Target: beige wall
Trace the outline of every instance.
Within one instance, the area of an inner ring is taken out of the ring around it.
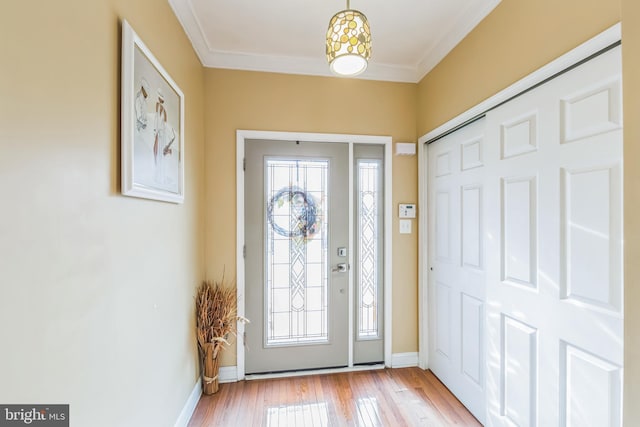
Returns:
[[[636,140],[640,139],[639,113],[640,64],[640,7],[636,0],[542,0],[533,2],[506,0],[418,85],[203,69],[167,2],[150,0],[62,0],[54,2],[25,0],[5,6],[0,17],[0,168],[0,274],[0,403],[71,403],[73,425],[108,426],[173,425],[198,375],[193,334],[193,295],[200,278],[235,273],[235,131],[239,129],[391,135],[395,142],[413,140],[622,19],[625,97],[625,157],[627,165],[640,161]],[[119,19],[127,19],[186,94],[186,203],[178,205],[122,197],[119,193]],[[632,404],[640,399],[640,340],[635,332],[640,322],[632,304],[640,298],[636,260],[640,254],[640,208],[636,194],[640,184],[640,168],[625,167],[626,334],[625,406],[627,425],[640,418],[640,408]],[[397,218],[394,214],[393,353],[417,351],[417,234],[399,236]],[[417,158],[394,157],[394,203],[417,201]],[[225,354],[225,365],[235,364],[233,348]]]
[[[640,97],[640,4],[635,0],[564,0],[560,2],[549,0],[526,2],[518,0],[503,0],[501,4],[439,65],[420,82],[418,100],[418,136],[423,134],[452,118],[617,22],[622,21],[623,36],[624,128],[625,280],[625,335],[624,396],[625,426],[637,425],[640,419],[640,408],[637,404],[640,399],[640,315],[636,307],[640,297],[640,269],[637,261],[640,256],[640,206],[638,193],[640,186],[640,168],[636,167],[640,160]]]
[[[640,269],[638,261],[640,257],[640,175],[640,119],[640,42],[640,3],[636,0],[622,0],[623,64],[624,106],[624,165],[625,265],[625,358],[624,362],[625,376],[624,402],[625,414],[625,425],[631,426],[640,424],[640,350],[640,312],[637,308],[640,297]]]
[[[207,207],[206,232],[207,275],[212,278],[219,277],[224,269],[235,274],[236,222],[236,184],[235,180],[236,129],[381,135],[391,135],[394,141],[416,141],[416,85],[344,79],[209,69],[206,73],[206,184],[206,203]],[[393,353],[418,351],[417,334],[417,233],[403,235],[397,234],[398,224],[397,215],[394,215],[393,258]],[[417,202],[417,158],[413,157],[393,157],[393,195],[394,207],[400,202]],[[226,352],[223,362],[226,366],[235,364],[235,349]]]
[[[418,137],[475,105],[618,22],[621,16],[619,0],[538,0],[534,1],[512,0],[503,0],[493,12],[486,18],[437,66],[420,82],[418,98]]]
[[[48,1],[23,0],[4,2],[0,18],[0,237],[0,403],[70,403],[73,426],[173,426],[198,377],[193,328],[193,289],[204,276],[203,212],[204,72],[166,0],[70,0]],[[186,203],[178,205],[124,197],[119,194],[119,19],[126,18],[186,94]]]

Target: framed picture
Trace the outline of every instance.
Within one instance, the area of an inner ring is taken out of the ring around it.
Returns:
[[[122,21],[122,27],[121,124],[121,149],[122,195],[180,203],[184,202],[184,95],[179,88],[134,31],[127,21]]]

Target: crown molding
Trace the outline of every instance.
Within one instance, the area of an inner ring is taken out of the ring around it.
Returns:
[[[333,77],[343,78],[331,73],[324,57],[316,58],[275,56],[233,52],[210,51],[201,56],[203,65],[207,67],[253,71]],[[414,68],[395,66],[370,62],[365,73],[358,75],[358,79],[416,83],[418,75]]]
[[[332,77],[340,77],[331,73],[324,57],[318,58],[268,55],[243,52],[231,52],[215,50],[207,39],[202,25],[193,8],[191,0],[167,0],[183,28],[203,66],[211,68],[217,68],[252,71]],[[450,31],[444,34],[433,44],[416,64],[403,66],[370,62],[366,72],[356,77],[357,79],[412,83],[417,83],[432,69],[490,12],[499,4],[501,0],[492,0],[486,7],[478,11],[470,7],[461,12],[452,24]]]

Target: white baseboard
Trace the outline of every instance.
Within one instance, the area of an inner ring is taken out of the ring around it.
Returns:
[[[202,393],[201,383],[201,379],[198,379],[183,408],[177,420],[174,425],[174,427],[187,427],[188,424],[194,412]]]
[[[268,378],[275,378],[315,374],[320,373],[326,373],[349,372],[362,370],[379,369],[384,368],[384,365],[368,366],[360,366],[349,368],[325,369],[314,371],[303,371],[296,373],[289,372],[280,374],[260,375],[251,375],[245,379]],[[408,352],[406,353],[398,353],[392,354],[391,368],[395,368],[414,367],[419,366],[419,359],[418,352]],[[227,366],[219,368],[219,383],[229,383],[238,381],[237,370],[237,366]]]
[[[202,390],[201,379],[198,379],[183,408],[177,420],[174,425],[174,427],[187,427],[190,420],[194,412],[198,402],[202,394]],[[236,366],[231,366],[229,367],[221,367],[219,370],[219,382],[222,383],[237,382],[237,370]]]
[[[392,354],[391,368],[415,367],[419,365],[419,361],[418,352],[408,352],[406,353],[396,353]]]
[[[219,368],[219,383],[225,383],[236,382],[238,381],[237,370],[237,366],[225,366]]]
[[[303,376],[316,375],[340,373],[377,370],[380,370],[385,368],[384,364],[378,364],[376,365],[362,365],[350,367],[335,368],[311,370],[297,371],[268,374],[251,374],[246,376],[245,379],[249,381],[259,379],[265,379],[286,378]]]

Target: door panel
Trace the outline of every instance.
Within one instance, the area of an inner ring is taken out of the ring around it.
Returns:
[[[462,293],[461,296],[462,300],[461,305],[462,318],[461,333],[462,346],[461,350],[462,354],[462,363],[461,365],[462,373],[475,383],[479,388],[483,388],[484,376],[484,366],[480,365],[484,355],[479,353],[483,350],[484,328],[484,303],[480,300],[469,295]]]
[[[348,271],[338,271],[337,264],[347,262],[338,255],[338,247],[348,248],[348,160],[348,145],[336,143],[302,143],[283,141],[259,141],[247,140],[245,147],[246,161],[245,182],[246,288],[246,314],[252,322],[245,327],[247,348],[245,364],[247,373],[256,373],[344,366],[348,364]]]
[[[619,46],[487,113],[485,121],[475,122],[428,146],[429,256],[429,285],[430,367],[479,420],[490,426],[621,426],[623,346],[622,116],[620,50]]]
[[[487,259],[499,261],[487,263],[487,325],[488,347],[487,374],[488,426],[621,426],[623,343],[622,212],[622,147],[620,51],[618,47],[489,112],[486,117],[487,222]]]
[[[525,286],[535,290],[537,286],[537,267],[536,216],[536,176],[526,176],[502,179],[502,195],[501,199],[503,224],[502,225],[502,281],[515,285]]]
[[[538,340],[537,329],[504,314],[501,318],[501,334],[503,345],[501,353],[501,368],[503,375],[501,386],[505,391],[501,404],[501,411],[505,419],[518,426],[536,426],[536,421],[538,397],[537,370],[538,366],[537,359],[538,350],[537,346]]]
[[[428,224],[430,264],[429,279],[429,309],[430,341],[429,367],[480,421],[484,421],[485,407],[485,305],[485,301],[484,207],[484,121],[480,120],[446,136],[428,147],[429,175],[428,201],[429,205]]]
[[[561,198],[562,206],[561,229],[562,263],[561,298],[577,304],[585,304],[620,313],[622,306],[622,290],[620,272],[614,265],[621,256],[615,237],[620,234],[619,224],[611,220],[621,216],[620,206],[616,202],[615,189],[621,188],[621,183],[615,181],[622,176],[618,166],[606,166],[579,170],[562,169],[562,193]],[[576,268],[587,265],[588,269]]]

